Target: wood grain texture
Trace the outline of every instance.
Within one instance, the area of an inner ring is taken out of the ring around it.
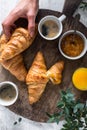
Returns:
[[[46,64],[48,69],[56,62],[62,60],[65,62],[65,65],[63,73],[62,83],[58,85],[54,85],[50,82],[48,82],[46,89],[39,101],[35,104],[31,106],[28,101],[28,96],[27,87],[25,83],[20,82],[6,70],[0,65],[0,82],[3,81],[8,80],[12,81],[17,84],[19,91],[19,97],[16,103],[8,108],[14,112],[23,116],[27,118],[35,121],[46,122],[48,119],[46,112],[53,113],[55,110],[56,112],[56,105],[58,100],[60,100],[60,92],[61,90],[65,90],[70,87],[70,89],[71,87],[74,94],[75,92],[75,96],[78,97],[84,101],[87,99],[87,92],[83,92],[76,89],[74,87],[72,83],[72,75],[75,70],[80,67],[87,67],[87,54],[85,54],[85,56],[78,60],[72,61],[65,58],[61,55],[58,48],[58,44],[59,38],[53,41],[49,41],[45,40],[38,34],[32,45],[25,51],[23,52],[24,62],[27,69],[27,71],[30,67],[35,56],[39,50],[41,50],[44,56]],[[63,30],[62,34],[66,31],[71,30],[69,29],[74,29],[74,25],[76,21],[73,17],[69,18],[67,17],[63,23]],[[53,11],[47,10],[39,10],[39,12],[36,20],[37,22],[38,23],[41,18],[47,15],[54,15],[58,17],[62,14],[61,13]],[[78,21],[77,30],[78,30],[85,34],[86,38],[87,36],[87,28],[79,22]],[[21,19],[16,22],[17,26],[21,26],[26,27],[27,25],[27,21],[24,19],[21,20]]]
[[[65,16],[72,16],[75,11],[81,2],[83,0],[65,0],[64,8],[63,9],[63,13],[67,15]]]

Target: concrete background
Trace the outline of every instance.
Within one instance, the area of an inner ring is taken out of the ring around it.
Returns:
[[[60,130],[62,126],[63,121],[61,121],[58,125],[55,123],[51,124],[43,123],[35,122],[22,117],[20,115],[17,115],[6,108],[7,107],[0,106],[0,130],[35,130],[33,129],[38,130]],[[14,8],[18,1],[19,0],[8,0],[10,1],[4,0],[0,0],[0,32],[2,31],[2,27],[1,24],[5,17],[8,15],[12,8]],[[50,9],[53,10],[62,12],[63,7],[65,0],[40,0],[40,8]],[[81,14],[81,18],[80,20],[87,28],[87,10],[84,11],[79,8],[78,8],[75,13],[76,15],[76,13],[80,13]],[[19,124],[18,119],[21,117],[22,119],[22,120]],[[15,126],[14,123],[16,120],[17,124]],[[84,0],[86,1],[87,1],[87,0]]]

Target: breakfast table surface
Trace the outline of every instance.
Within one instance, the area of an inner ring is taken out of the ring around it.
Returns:
[[[31,130],[35,129],[37,130],[41,130],[45,129],[49,130],[53,129],[51,130],[60,130],[62,127],[63,121],[59,121],[61,122],[57,125],[56,123],[48,124],[50,123],[44,123],[33,121],[23,117],[23,116],[15,114],[15,113],[11,111],[13,109],[11,106],[10,111],[8,108],[1,106],[0,107],[0,130],[19,130],[19,129],[23,130],[27,129],[26,130],[30,129]],[[58,1],[54,0],[54,2],[49,2],[49,0],[48,1],[44,0],[44,4],[43,1],[40,1],[40,8],[43,9],[49,9],[54,11],[58,11],[59,13],[59,11],[66,14],[69,18],[71,14],[74,18],[75,14],[79,13],[81,15],[80,20],[80,21],[84,26],[84,31],[87,26],[87,10],[83,10],[78,7],[75,5],[76,7],[73,6],[72,10],[70,14],[68,12],[70,8],[67,7],[68,5],[66,1],[64,0]],[[14,6],[16,5],[17,1],[18,0],[14,0],[14,2],[11,0],[6,4],[5,5],[6,0],[1,0],[0,3],[0,7],[1,11],[0,16],[0,32],[2,31],[2,27],[1,24],[4,19]],[[19,120],[20,116],[22,119],[22,120],[20,123]],[[0,77],[1,75],[1,67],[0,69]],[[14,125],[15,121],[17,124],[18,125]],[[79,5],[79,2],[77,2],[77,5]],[[74,16],[73,14],[74,10],[75,11]],[[65,8],[65,4],[66,6],[68,9]],[[87,34],[86,31],[85,34]],[[86,1],[87,1],[87,0],[84,0]],[[71,5],[72,7],[72,4]],[[60,5],[62,6],[59,6]]]

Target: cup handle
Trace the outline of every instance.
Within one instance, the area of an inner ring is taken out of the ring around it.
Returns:
[[[0,84],[1,86],[3,82],[0,82]]]
[[[3,82],[0,82],[0,87],[4,82],[5,84],[5,81],[1,81]]]
[[[61,22],[66,19],[66,16],[64,14],[62,15],[57,19],[60,20]]]

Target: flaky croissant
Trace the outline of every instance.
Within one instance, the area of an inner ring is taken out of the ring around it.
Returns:
[[[32,43],[36,36],[37,32],[37,26],[36,24],[35,33],[33,37],[31,37],[27,29],[20,27],[16,29],[15,30],[12,35],[10,39],[7,43],[6,46],[3,51],[0,57],[1,60],[6,60],[10,59],[19,54],[28,48]]]
[[[62,61],[60,61],[56,63],[46,72],[47,77],[51,80],[53,84],[60,84],[62,79],[62,72],[64,68],[64,62]]]
[[[13,75],[20,81],[25,82],[26,80],[27,71],[25,67],[23,62],[23,58],[21,54],[18,55],[11,59],[4,61],[1,62],[1,64],[5,69],[9,70],[9,72]]]
[[[0,37],[0,52],[2,52],[3,51],[5,46],[6,46],[7,40],[5,34],[2,34]]]
[[[5,61],[1,60],[0,62],[2,66],[6,69],[10,71],[11,74],[15,76],[18,80],[25,82],[26,77],[27,73],[27,71],[25,67],[23,62],[23,58],[21,54],[20,54],[16,56],[11,59]],[[5,46],[6,46],[7,42],[5,35],[3,34],[0,39],[0,53],[2,53]]]
[[[48,79],[46,75],[46,71],[47,71],[45,63],[44,58],[41,52],[38,52],[32,64],[32,65],[29,70],[26,78],[26,83],[28,86],[29,99],[29,103],[32,104],[38,101],[40,98],[45,89],[46,85],[48,81]]]

